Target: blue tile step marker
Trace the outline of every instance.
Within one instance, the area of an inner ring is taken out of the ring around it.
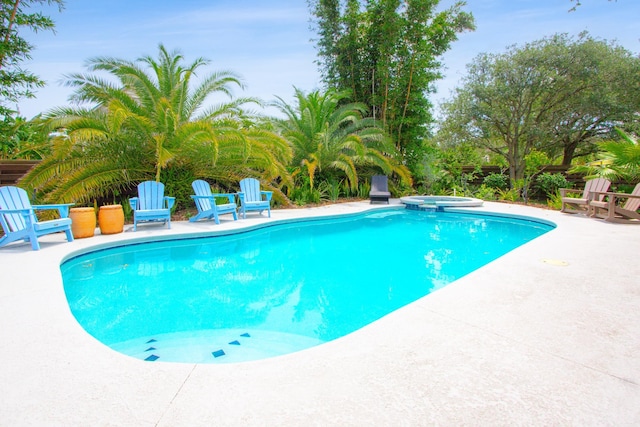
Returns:
[[[225,355],[227,355],[226,354],[223,349],[218,349],[220,350],[213,351],[212,354],[215,358],[221,357]],[[228,345],[239,346],[241,345],[241,342],[237,340],[232,340],[234,341],[228,342]],[[239,336],[246,338],[250,337],[252,336],[248,333],[244,333]]]

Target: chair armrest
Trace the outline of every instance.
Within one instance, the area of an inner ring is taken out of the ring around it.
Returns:
[[[131,207],[133,211],[137,210],[139,205],[139,198],[137,197],[132,197],[134,198],[130,198],[129,201]]]
[[[271,191],[261,191],[261,195],[262,195],[266,196],[266,200],[269,201],[271,201],[272,196],[273,192]]]
[[[200,200],[205,199],[210,201],[210,202],[215,204],[216,198],[221,198],[226,197],[229,201],[229,203],[235,203],[235,193],[213,193],[215,194],[207,195],[191,195],[191,198],[195,200]]]
[[[245,196],[244,192],[239,192],[235,194],[239,195],[238,196],[242,204],[243,201],[244,203],[245,197]]]
[[[596,207],[603,207],[604,203],[608,205],[608,209],[612,212],[618,202],[620,204],[619,199],[626,199],[633,198],[640,199],[640,195],[631,193],[625,193],[603,192],[591,192],[589,198],[589,205]],[[608,200],[605,202],[604,200]]]
[[[61,218],[67,218],[69,215],[69,208],[75,205],[75,203],[68,203],[64,204],[59,204],[37,205],[32,205],[33,210],[50,210],[57,209]]]
[[[175,203],[175,197],[165,196],[164,198],[165,204],[166,202],[167,209],[172,209]]]
[[[640,194],[624,193],[604,192],[591,192],[591,194],[598,195],[608,196],[612,196],[618,198],[640,198]]]

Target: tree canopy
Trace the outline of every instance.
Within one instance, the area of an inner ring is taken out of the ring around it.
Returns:
[[[326,85],[338,91],[349,91],[352,101],[362,103],[368,108],[370,116],[381,122],[410,166],[421,156],[421,144],[432,122],[432,104],[427,96],[434,91],[433,83],[441,77],[439,57],[448,50],[459,32],[475,29],[472,14],[462,11],[465,2],[458,2],[448,9],[437,12],[438,0],[314,0],[309,2],[315,20],[318,37],[316,41],[320,70]]]
[[[64,4],[63,0],[0,0],[0,115],[6,116],[15,112],[10,105],[22,98],[35,96],[33,90],[44,85],[43,81],[34,74],[21,67],[21,63],[30,58],[30,52],[35,48],[20,35],[20,31],[26,29],[36,32],[40,30],[54,30],[54,24],[53,19],[38,12],[29,13],[29,8],[38,4],[57,4],[61,10]]]
[[[575,39],[563,34],[559,34],[520,46],[512,46],[503,54],[480,54],[468,67],[468,72],[461,87],[457,88],[453,99],[443,105],[445,119],[440,129],[438,139],[452,144],[470,142],[481,148],[491,151],[504,158],[509,166],[511,180],[523,179],[526,166],[525,158],[535,150],[543,151],[551,158],[563,157],[562,164],[569,164],[576,155],[593,152],[597,139],[609,136],[615,125],[637,121],[637,113],[640,102],[640,59],[615,44],[591,38],[588,34],[582,34]]]
[[[359,179],[358,170],[364,167],[373,167],[388,174],[397,173],[408,185],[411,181],[409,171],[398,161],[396,150],[381,127],[373,119],[362,117],[366,107],[360,103],[340,104],[348,95],[344,92],[337,92],[331,89],[324,93],[317,91],[306,94],[296,88],[296,105],[290,105],[281,99],[275,104],[288,118],[277,122],[282,135],[293,146],[293,163],[295,175],[301,174],[308,178],[310,187],[313,188],[316,175],[320,175],[326,181],[334,177],[338,179],[346,179],[351,189],[357,188]]]
[[[202,77],[197,84],[192,80],[197,70],[209,62],[201,57],[186,65],[179,51],[170,52],[160,45],[158,59],[146,55],[134,62],[116,58],[100,57],[87,61],[89,72],[67,75],[67,84],[75,88],[72,98],[79,106],[56,108],[44,116],[51,128],[64,130],[54,141],[53,152],[22,181],[23,186],[43,191],[47,200],[84,202],[125,192],[138,182],[150,179],[163,180],[163,174],[185,173],[188,186],[193,178],[207,178],[218,185],[233,187],[244,176],[258,176],[268,185],[276,180],[287,182],[289,178],[286,169],[291,157],[290,146],[275,133],[252,126],[251,119],[241,107],[252,99],[231,97],[233,87],[243,87],[240,78],[230,71],[218,71]],[[229,101],[207,106],[204,102],[217,93],[229,97]],[[111,78],[103,78],[96,72],[106,72]]]

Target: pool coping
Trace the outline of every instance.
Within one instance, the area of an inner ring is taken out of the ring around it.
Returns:
[[[266,360],[224,365],[145,362],[123,356],[95,341],[75,322],[66,304],[59,271],[60,261],[71,253],[99,243],[111,243],[134,236],[132,232],[66,242],[61,235],[41,237],[42,250],[34,252],[28,244],[0,248],[2,279],[0,290],[1,353],[0,376],[5,392],[0,411],[0,424],[15,425],[274,425],[318,424],[322,425],[529,424],[640,424],[640,357],[640,321],[637,255],[640,251],[640,227],[616,224],[532,207],[487,202],[468,211],[529,216],[556,223],[556,228],[474,272],[348,336],[314,348]],[[141,226],[135,237],[152,238],[159,234],[202,233],[258,225],[269,220],[256,214],[235,222],[223,219],[221,224],[173,222],[171,231],[157,225]],[[378,207],[363,201],[306,209],[272,210],[272,220],[356,212]]]

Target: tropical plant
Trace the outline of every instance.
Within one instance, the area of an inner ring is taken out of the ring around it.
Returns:
[[[273,104],[285,114],[286,119],[276,120],[276,126],[280,129],[281,135],[292,145],[294,174],[307,177],[309,186],[312,190],[318,181],[338,181],[345,179],[351,190],[357,190],[359,179],[359,168],[373,167],[387,174],[396,173],[404,182],[411,182],[409,171],[396,160],[396,150],[381,128],[370,118],[364,118],[365,106],[359,103],[342,103],[347,97],[347,93],[330,90],[324,93],[317,91],[307,94],[295,88],[295,105],[288,104],[280,98]]]
[[[491,200],[495,200],[497,191],[503,189],[500,187],[494,187],[486,184],[482,184],[476,191],[474,194],[474,197],[484,200],[490,201]],[[506,186],[506,180],[505,183]]]
[[[50,153],[51,149],[50,139],[44,130],[39,115],[31,120],[27,120],[23,117],[19,116],[6,115],[0,122],[0,158],[5,159],[26,159],[37,160],[41,159]]]
[[[597,160],[588,163],[584,165],[577,165],[568,172],[586,174],[585,179],[600,178],[605,178],[611,180],[625,180],[631,182],[637,182],[640,178],[640,145],[636,139],[619,128],[614,128],[620,137],[620,140],[609,140],[598,143],[598,146],[600,150],[597,154]]]
[[[314,18],[318,35],[316,42],[319,57],[318,61],[324,82],[331,88],[341,91],[349,90],[353,101],[363,103],[388,133],[412,171],[420,167],[422,140],[428,133],[429,126],[433,121],[431,113],[432,105],[428,94],[433,92],[433,83],[441,77],[441,62],[437,59],[448,50],[460,32],[475,29],[471,13],[461,11],[466,2],[457,1],[447,9],[438,9],[439,2],[432,0],[310,0],[309,5]]]
[[[72,99],[78,106],[57,108],[46,114],[45,118],[52,129],[65,129],[64,134],[54,140],[53,152],[22,181],[24,185],[45,192],[45,200],[84,201],[127,193],[135,183],[150,179],[161,180],[169,167],[176,167],[183,171],[180,176],[209,179],[224,187],[235,188],[239,179],[248,176],[260,177],[271,188],[277,179],[284,183],[291,182],[285,167],[291,159],[291,150],[286,142],[273,132],[258,128],[241,107],[256,100],[245,98],[232,99],[232,87],[243,87],[240,78],[230,71],[220,71],[201,77],[199,83],[192,87],[192,79],[198,70],[209,62],[200,57],[187,66],[183,66],[183,56],[177,51],[169,52],[160,44],[158,60],[146,55],[134,62],[110,57],[98,57],[88,61],[89,72],[107,72],[111,78],[79,73],[67,76],[67,85],[76,88]],[[215,94],[227,95],[231,100],[210,106],[204,104]]]

